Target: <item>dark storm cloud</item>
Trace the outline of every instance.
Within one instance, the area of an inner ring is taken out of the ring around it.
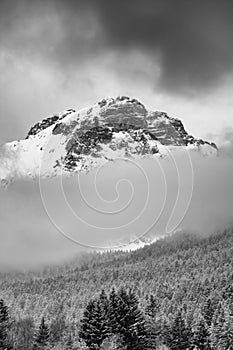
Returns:
[[[183,86],[198,87],[212,85],[224,75],[233,69],[233,47],[232,43],[233,25],[233,2],[229,0],[224,1],[206,0],[197,1],[189,0],[166,0],[156,1],[152,0],[142,1],[129,0],[131,1],[106,1],[102,9],[102,23],[105,23],[106,31],[109,36],[109,43],[112,43],[122,49],[126,49],[130,47],[144,50],[151,56],[158,54],[160,58],[162,69],[161,81],[165,87],[174,90]]]
[[[65,70],[88,60],[92,60],[96,55],[110,51],[120,53],[119,66],[124,59],[124,53],[133,50],[142,52],[155,62],[154,69],[160,64],[161,70],[160,83],[162,87],[171,92],[183,91],[187,89],[193,91],[213,87],[233,71],[233,47],[232,43],[233,25],[233,2],[229,0],[122,0],[72,0],[63,1],[61,0],[37,1],[21,0],[17,1],[7,0],[2,0],[0,4],[1,21],[0,30],[0,42],[2,47],[20,55],[25,54],[50,62]],[[152,68],[151,79],[155,76]]]

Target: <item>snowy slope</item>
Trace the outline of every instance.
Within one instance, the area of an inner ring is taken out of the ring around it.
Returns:
[[[86,171],[108,160],[113,160],[117,158],[153,157],[165,156],[169,150],[184,148],[192,149],[208,155],[217,153],[217,147],[212,143],[195,138],[187,133],[181,121],[170,117],[166,113],[149,111],[137,100],[123,96],[121,97],[105,99],[97,103],[92,107],[77,111],[70,109],[42,120],[32,127],[24,140],[14,141],[1,146],[0,151],[0,179],[3,185],[16,177],[34,177],[41,176],[52,177],[62,172],[68,174],[79,171]]]

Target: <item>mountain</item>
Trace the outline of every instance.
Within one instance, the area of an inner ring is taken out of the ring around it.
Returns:
[[[24,140],[10,142],[2,146],[0,150],[0,179],[3,184],[17,176],[35,177],[40,175],[49,177],[64,172],[68,174],[72,172],[86,171],[109,160],[121,158],[130,158],[154,156],[165,156],[172,150],[180,148],[199,151],[203,154],[217,154],[217,149],[216,145],[189,135],[179,119],[169,117],[165,112],[150,111],[138,100],[123,96],[115,98],[103,99],[92,107],[77,111],[70,109],[44,119],[32,127]]]

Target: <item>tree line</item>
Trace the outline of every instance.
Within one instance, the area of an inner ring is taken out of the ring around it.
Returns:
[[[124,321],[127,315],[123,317],[121,323],[118,313],[114,311],[111,294],[115,291],[117,308],[123,313],[127,306],[126,300],[131,299],[138,302],[133,307],[138,311],[143,324],[141,329],[142,335],[140,342],[144,341],[143,349],[151,349],[163,347],[170,349],[199,349],[227,350],[232,349],[233,259],[233,232],[231,228],[208,236],[200,236],[183,232],[158,241],[134,252],[112,252],[88,254],[66,265],[50,267],[38,272],[30,271],[26,274],[20,272],[0,273],[0,296],[8,306],[9,324],[7,338],[11,347],[18,350],[32,350],[41,325],[42,329],[47,329],[47,346],[51,349],[83,349],[99,347],[105,349],[123,349],[128,346],[127,339],[120,327],[126,328]],[[102,333],[97,325],[97,330],[102,343],[90,343],[81,332],[85,325],[87,331],[86,336],[93,340],[88,330],[95,329],[95,325],[101,323],[97,316],[103,305],[101,300],[105,300],[105,311],[103,315],[107,329]],[[113,315],[117,318],[112,327]],[[91,316],[88,324],[88,309]],[[4,336],[4,332],[0,327],[0,334]]]
[[[207,298],[200,313],[193,317],[185,317],[184,306],[168,318],[164,317],[158,317],[157,312],[158,307],[156,298],[151,295],[145,310],[141,309],[136,295],[131,289],[127,290],[122,286],[118,291],[113,287],[108,295],[103,289],[98,296],[88,302],[78,325],[77,339],[74,338],[64,323],[60,323],[47,325],[43,316],[39,326],[36,330],[32,322],[28,319],[21,320],[20,324],[15,325],[9,314],[9,310],[4,301],[0,299],[0,350],[50,350],[79,350],[83,349],[96,350],[145,350],[160,349],[183,350],[233,350],[233,287],[229,287],[230,303],[219,302],[217,305],[214,300]],[[21,330],[17,339],[17,331]]]

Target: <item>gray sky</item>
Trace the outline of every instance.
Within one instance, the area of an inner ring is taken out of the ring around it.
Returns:
[[[233,86],[233,47],[232,43],[233,25],[233,4],[231,0],[147,0],[143,1],[135,0],[118,1],[114,0],[33,0],[1,0],[0,5],[0,142],[24,137],[31,125],[45,116],[67,108],[81,108],[94,103],[104,97],[126,94],[139,99],[150,108],[166,111],[172,116],[181,118],[189,132],[199,137],[207,136],[217,141],[222,130],[233,124],[233,104],[232,100]]]
[[[187,131],[195,136],[209,139],[225,146],[225,154],[221,157],[208,159],[196,156],[193,160],[194,174],[194,186],[191,204],[183,222],[183,227],[206,232],[232,222],[233,204],[232,162],[233,146],[233,44],[233,0],[51,0],[0,0],[0,143],[25,137],[31,126],[43,117],[68,108],[78,109],[89,106],[103,98],[120,95],[127,95],[137,98],[149,108],[168,112],[170,116],[179,118],[183,121]],[[82,240],[91,245],[101,245],[112,239],[127,239],[131,234],[138,236],[152,224],[163,203],[164,189],[160,169],[154,170],[150,161],[145,165],[151,185],[149,205],[142,220],[136,221],[128,228],[106,231],[87,226],[70,217],[71,210],[64,219],[66,201],[57,198],[61,193],[57,191],[56,184],[47,183],[46,193],[49,212],[47,217],[37,182],[17,181],[7,189],[0,188],[0,216],[1,224],[0,267],[6,265],[17,267],[26,264],[46,263],[64,258],[81,249],[58,233],[51,221],[52,217],[72,237]],[[136,190],[132,207],[115,220],[122,223],[137,216],[146,200],[146,189],[140,176],[131,168],[116,164],[115,172],[105,169],[99,184],[104,197],[111,199],[116,197],[115,187],[117,176],[130,178]],[[168,183],[168,195],[164,214],[158,225],[150,230],[156,235],[165,227],[174,205],[178,188],[178,178],[170,162],[162,161]],[[89,222],[93,219],[93,225],[116,224],[110,216],[100,217],[85,207],[78,192],[74,191],[76,185],[70,179],[66,187],[68,198],[80,217]],[[182,158],[180,168],[183,196],[176,213],[177,219],[184,210],[190,185],[187,165]],[[100,208],[93,189],[93,174],[82,176],[82,188],[90,203]],[[125,205],[130,194],[127,184],[119,186],[120,205]]]

